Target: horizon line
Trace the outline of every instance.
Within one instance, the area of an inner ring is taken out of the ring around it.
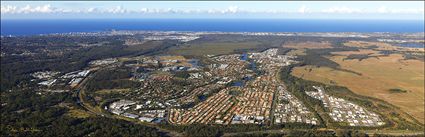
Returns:
[[[379,20],[392,21],[425,21],[425,19],[392,19],[380,18],[376,19],[364,18],[266,18],[268,17],[262,18],[163,18],[159,17],[161,18],[2,18],[0,19],[1,21],[6,20],[130,20],[134,19],[139,20],[371,20],[375,21]]]

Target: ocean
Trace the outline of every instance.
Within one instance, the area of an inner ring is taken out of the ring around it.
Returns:
[[[424,21],[414,20],[328,20],[318,20],[282,19],[69,19],[53,20],[49,19],[29,20],[17,20],[1,19],[1,35],[30,35],[56,33],[79,32],[91,32],[113,30],[144,30],[167,31],[212,31],[235,32],[392,32],[396,33],[401,32],[424,32]]]

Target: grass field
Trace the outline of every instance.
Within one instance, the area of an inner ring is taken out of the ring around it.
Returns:
[[[302,55],[306,55],[305,51],[307,50],[304,49],[296,49],[292,50],[285,54],[295,56]]]
[[[104,90],[99,90],[95,92],[98,94],[103,94],[118,93],[125,93],[130,91],[130,89],[102,89]]]
[[[176,60],[183,61],[187,59],[182,56],[159,56],[160,60]]]
[[[336,55],[346,56],[356,54],[370,54],[372,56],[378,56],[383,54],[379,54],[379,51],[368,49],[361,49],[358,51],[347,51],[335,52],[331,52],[331,54]]]
[[[399,54],[390,54],[392,55],[376,58],[368,58],[361,61],[357,60],[344,60],[345,56],[341,56],[343,55],[328,57],[332,60],[338,63],[342,68],[360,73],[363,75],[357,75],[352,73],[336,70],[331,68],[323,67],[306,66],[295,68],[292,73],[295,76],[304,78],[304,79],[316,81],[328,84],[335,84],[347,87],[354,92],[361,95],[373,97],[384,100],[401,108],[401,109],[414,117],[422,123],[424,123],[424,62],[416,60],[401,60],[404,58]],[[409,91],[405,93],[396,93],[390,92],[390,89],[401,89]]]
[[[67,114],[68,116],[78,118],[86,118],[92,116],[92,114],[90,114],[90,113],[80,109],[73,108],[69,110]]]
[[[424,48],[416,48],[400,47],[394,46],[390,44],[382,42],[375,42],[357,41],[350,41],[343,44],[346,46],[353,47],[355,47],[366,48],[370,46],[376,46],[378,47],[374,49],[381,50],[390,50],[407,51],[412,51],[423,52],[425,51]]]
[[[287,48],[292,48],[301,49],[305,48],[310,49],[317,49],[332,48],[331,43],[327,42],[296,42],[298,43],[292,42],[287,42],[282,45],[282,47]]]
[[[257,47],[262,44],[258,42],[220,42],[216,43],[213,42],[209,43],[204,43],[197,45],[186,45],[178,47],[174,47],[168,51],[170,54],[185,55],[195,55],[199,56],[206,55],[214,55],[225,54],[229,54],[233,52],[237,49],[250,49],[257,48]]]

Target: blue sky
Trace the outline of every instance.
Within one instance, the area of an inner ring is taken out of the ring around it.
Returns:
[[[84,19],[101,18],[116,19],[125,18],[215,18],[234,18],[239,19],[248,18],[253,19],[257,18],[284,19],[292,18],[297,19],[379,19],[402,20],[424,20],[424,1],[394,2],[370,2],[366,1],[352,2],[345,1],[341,2],[324,2],[300,1],[296,2],[282,1],[251,2],[249,1],[232,1],[228,2],[222,1],[199,1],[195,2],[187,1],[164,1],[160,2],[148,1],[125,1],[115,2],[111,1],[107,2],[99,1],[61,1],[57,2],[51,1],[40,2],[32,1],[1,1],[1,19],[71,19],[80,18]]]

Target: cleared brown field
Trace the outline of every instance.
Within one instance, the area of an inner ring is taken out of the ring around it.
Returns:
[[[167,64],[172,65],[170,64],[177,65],[185,66],[189,67],[193,65],[187,62],[189,61],[183,56],[170,56],[166,55],[168,56],[159,56],[160,61],[164,61],[166,62],[168,63],[164,63]],[[176,60],[179,62],[168,62],[166,61],[173,61],[171,60]]]
[[[89,112],[79,109],[75,108],[71,108],[67,113],[68,116],[78,118],[86,118],[92,116]]]
[[[351,41],[344,43],[345,46],[354,47],[360,47],[365,48],[371,46],[375,46],[379,47],[375,49],[380,50],[390,50],[407,51],[416,51],[423,52],[425,51],[424,48],[416,48],[400,47],[394,46],[390,44],[382,42],[375,42],[357,41]]]
[[[182,61],[187,60],[182,56],[160,56],[160,58],[159,56],[160,60],[177,60]]]
[[[304,79],[316,81],[329,84],[335,84],[347,87],[354,92],[361,95],[373,97],[381,99],[399,107],[404,111],[416,118],[419,122],[424,123],[424,62],[416,60],[401,60],[403,59],[402,55],[396,54],[392,54],[389,56],[374,58],[369,58],[361,61],[357,60],[342,60],[347,56],[334,56],[329,58],[339,64],[340,64],[342,69],[351,70],[363,74],[361,75],[357,75],[353,73],[336,70],[331,68],[307,66],[295,68],[292,73],[295,76],[304,78]],[[392,93],[388,90],[396,88],[409,91],[405,93]]]
[[[346,56],[354,54],[370,54],[370,56],[378,56],[383,54],[379,54],[379,51],[368,49],[361,49],[358,51],[349,51],[335,52],[331,52],[331,54],[338,55]]]
[[[289,48],[293,48],[300,49],[304,48],[311,49],[317,49],[332,48],[331,43],[327,42],[296,42],[298,43],[292,42],[288,42],[284,44],[283,43],[282,47]]]
[[[294,49],[296,50],[292,50],[285,54],[293,56],[302,55],[306,55],[305,51],[307,50],[305,49]]]

